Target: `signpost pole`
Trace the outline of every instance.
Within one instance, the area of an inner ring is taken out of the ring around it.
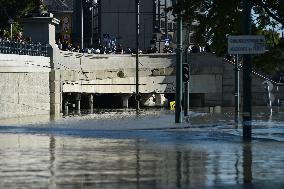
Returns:
[[[10,26],[10,35],[12,41],[13,38],[13,23],[11,23]]]
[[[10,18],[8,21],[8,22],[10,25],[10,37],[12,41],[13,38],[13,24],[15,23],[13,19]]]
[[[251,74],[252,73],[251,56],[250,54],[244,54],[243,57],[243,139],[246,140],[251,140],[251,129],[252,109],[252,94],[251,83],[252,79]],[[244,10],[243,19],[243,34],[246,35],[250,35],[251,33],[251,0],[243,0]]]
[[[239,65],[239,56],[237,53],[236,57],[235,64],[234,72],[235,70],[235,121],[237,125],[239,121],[239,113],[240,109],[239,96],[240,92],[239,85],[239,70],[240,72]]]

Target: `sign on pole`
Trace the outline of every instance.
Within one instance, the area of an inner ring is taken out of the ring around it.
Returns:
[[[169,46],[169,40],[170,42],[169,38],[166,38],[165,41],[165,46]]]
[[[9,24],[14,24],[15,23],[13,19],[11,17],[8,21]]]
[[[261,35],[241,35],[237,36],[229,36],[228,39],[228,54],[261,54],[265,53],[265,37]]]

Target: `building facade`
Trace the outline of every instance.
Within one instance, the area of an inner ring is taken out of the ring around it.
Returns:
[[[61,22],[60,26],[57,30],[57,38],[61,38],[63,40],[68,40],[75,45],[80,45],[83,43],[84,47],[96,47],[99,45],[105,45],[107,38],[109,38],[124,47],[135,48],[136,34],[136,12],[137,8],[136,4],[136,0],[65,0],[44,0],[44,2],[48,8],[49,12],[53,13]],[[140,0],[139,39],[139,49],[147,49],[155,39],[163,44],[165,39],[173,42],[175,38],[174,32],[176,28],[176,24],[171,13],[166,11],[168,7],[172,6],[171,0]]]
[[[56,29],[56,38],[57,42],[60,38],[61,41],[65,40],[71,42],[72,38],[72,37],[74,34],[74,27],[72,27],[76,24],[74,23],[73,6],[73,0],[45,0],[43,1],[47,8],[49,12],[53,13],[55,18],[59,19],[60,20],[60,24],[59,25]]]

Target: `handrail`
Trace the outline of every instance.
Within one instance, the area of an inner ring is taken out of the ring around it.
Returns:
[[[265,76],[262,75],[253,70],[252,69],[252,73],[256,76],[265,80],[267,80],[271,82],[272,84],[277,85],[278,85],[278,83]],[[222,59],[225,61],[226,61],[226,62],[231,64],[233,65],[237,64],[233,61],[229,60],[226,58]],[[240,68],[242,68],[242,64],[239,64]]]
[[[0,38],[0,54],[15,54],[22,55],[39,56],[43,56],[47,57],[48,55],[48,46],[47,44],[35,43],[33,42],[29,43],[22,41],[23,42],[12,41],[5,39]]]

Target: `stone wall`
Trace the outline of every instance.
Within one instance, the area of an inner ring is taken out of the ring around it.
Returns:
[[[18,117],[36,115],[49,115],[50,111],[50,97],[49,83],[50,59],[46,57],[40,57],[21,55],[8,55],[0,54],[0,119],[12,117]]]

